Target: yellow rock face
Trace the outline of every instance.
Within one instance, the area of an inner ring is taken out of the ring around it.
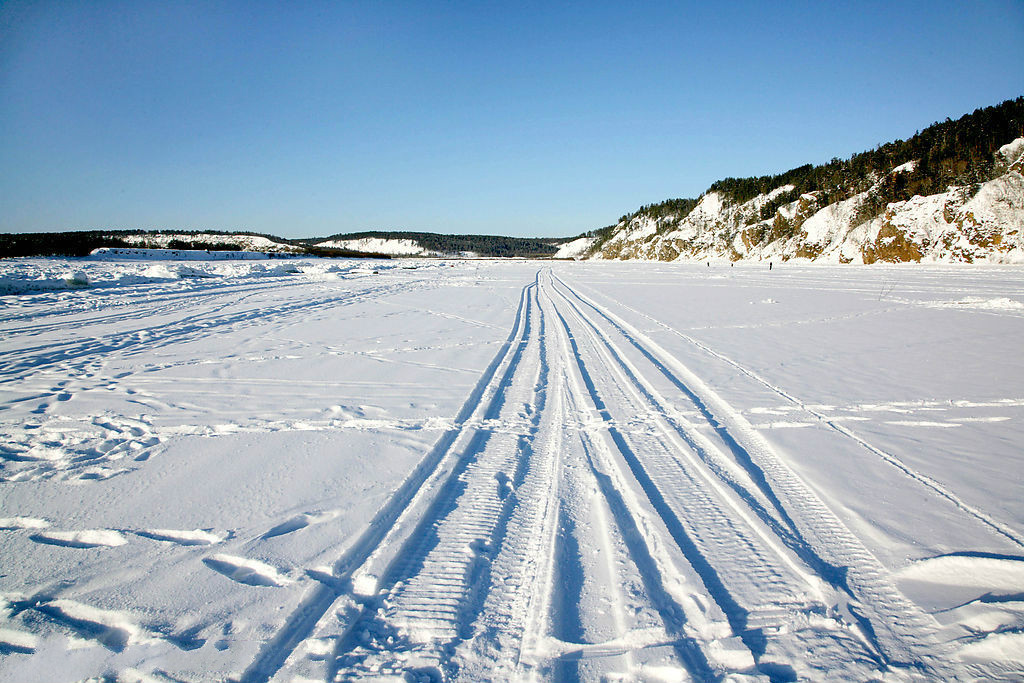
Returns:
[[[906,233],[887,222],[884,222],[875,240],[862,246],[862,254],[864,263],[868,264],[881,261],[894,263],[912,261],[919,262],[923,255],[918,245],[909,238]]]

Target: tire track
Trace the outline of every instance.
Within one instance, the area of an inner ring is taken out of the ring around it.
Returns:
[[[539,288],[535,280],[534,295],[538,310],[537,335],[539,362],[533,393],[536,398],[528,431],[518,437],[523,466],[512,483],[513,505],[503,539],[494,561],[487,568],[486,590],[479,593],[482,602],[475,611],[476,619],[468,628],[465,641],[456,646],[455,659],[459,664],[458,679],[467,681],[521,678],[535,663],[533,657],[537,641],[544,624],[552,586],[555,530],[559,508],[563,446],[564,396],[562,383],[552,377],[558,370],[552,368],[546,336],[546,316],[538,299]]]
[[[544,270],[522,289],[514,327],[450,428],[363,533],[310,592],[239,680],[244,683],[301,675],[320,665],[327,681],[399,678],[414,680],[585,680],[622,677],[642,678],[659,668],[698,682],[754,675],[778,681],[832,677],[861,680],[888,676],[954,678],[933,638],[935,623],[897,591],[875,559],[743,417],[682,364],[619,317]]]
[[[918,483],[924,486],[951,503],[969,516],[1011,541],[1019,547],[1024,549],[1024,537],[1009,525],[966,502],[936,480],[906,464],[896,456],[872,444],[847,427],[821,413],[779,387],[772,384],[754,372],[696,340],[684,335],[680,335],[699,349],[727,363],[743,374],[751,378],[794,405],[800,408],[833,430],[857,443],[861,446]]]
[[[676,448],[661,429],[657,432],[622,429],[613,422],[613,413],[633,415],[648,411],[634,377],[618,366],[625,361],[620,351],[590,326],[568,299],[562,297],[567,310],[575,315],[574,351],[591,398],[606,421],[615,451],[663,522],[671,538],[703,583],[708,594],[725,614],[733,634],[739,637],[754,659],[762,661],[761,671],[775,678],[785,678],[796,663],[794,653],[777,652],[778,645],[769,642],[771,635],[799,630],[804,641],[820,640],[820,631],[802,628],[800,623],[807,613],[826,611],[815,582],[775,548],[734,503],[698,468],[681,466],[673,454]],[[825,643],[818,647],[834,650],[829,662],[820,668],[853,669],[872,657],[850,637],[831,649]],[[770,648],[772,658],[783,657],[783,663],[766,660]],[[841,624],[830,630],[842,634]]]
[[[465,465],[485,415],[502,400],[501,391],[507,384],[525,342],[528,301],[532,284],[522,289],[512,330],[458,413],[452,427],[446,431],[396,492],[380,510],[361,535],[338,559],[332,569],[332,576],[316,585],[287,619],[276,635],[264,644],[256,658],[238,679],[242,683],[263,683],[276,674],[303,641],[312,634],[322,620],[327,621],[318,628],[337,644],[329,662],[331,669],[362,611],[350,601],[353,596],[364,599],[375,594],[381,577],[388,575],[389,570],[429,519],[428,514]],[[331,610],[337,603],[341,603],[338,611]]]
[[[351,305],[402,292],[416,285],[407,283],[372,288],[358,292],[347,291],[339,295],[280,304],[265,308],[257,306],[233,311],[228,310],[263,292],[252,292],[240,298],[231,298],[200,311],[170,308],[182,316],[178,319],[134,330],[122,330],[97,337],[24,348],[0,354],[0,374],[4,375],[4,382],[20,381],[56,367],[69,371],[83,371],[94,367],[98,362],[107,360],[112,353],[150,353],[155,349],[211,334],[223,329],[238,330],[257,325],[263,326],[285,317],[308,314],[344,305]],[[141,316],[146,319],[152,318],[153,309],[147,308]],[[226,298],[228,294],[218,291],[215,298]]]
[[[382,596],[369,602],[351,633],[359,632],[359,639],[348,637],[340,642],[328,680],[346,680],[368,676],[418,674],[448,679],[458,675],[459,663],[450,654],[458,643],[472,637],[472,626],[489,594],[491,564],[501,552],[526,540],[509,535],[509,525],[518,507],[515,486],[523,484],[535,467],[534,441],[546,398],[546,370],[538,330],[543,330],[535,300],[536,285],[527,288],[522,334],[493,399],[484,411],[456,472],[403,548],[381,573]]]
[[[762,377],[757,373],[696,339],[667,325],[648,315],[633,308],[623,305],[621,306],[635,314],[647,319],[684,340],[709,355],[722,361],[810,415],[834,431],[855,442],[904,474],[948,501],[965,513],[1022,548],[1024,548],[1024,537],[1008,524],[969,504],[939,482],[906,464],[895,455],[870,443],[849,428],[810,406],[800,399]]]
[[[948,674],[936,647],[933,634],[936,625],[889,582],[883,568],[820,500],[781,460],[779,456],[742,416],[713,392],[695,375],[639,331],[606,309],[573,291],[563,281],[557,281],[565,297],[570,297],[599,317],[685,395],[691,397],[710,426],[728,442],[739,448],[754,468],[763,475],[762,481],[768,495],[776,500],[801,537],[831,565],[845,569],[847,583],[852,599],[845,603],[842,596],[834,596],[830,601],[811,610],[835,613],[840,608],[859,622],[861,632],[880,649],[884,657],[883,666]],[[607,334],[591,323],[594,334],[603,338],[611,355],[621,359],[626,358]],[[664,494],[652,476],[645,489],[656,499]],[[733,612],[734,627],[742,627],[749,616]],[[825,643],[822,647],[822,656],[842,655]],[[639,479],[645,471],[635,457],[631,462]],[[632,382],[628,367],[622,373],[623,379]],[[708,575],[714,587],[715,575]]]
[[[606,568],[604,590],[614,595],[613,603],[617,605],[618,645],[610,643],[570,648],[565,642],[559,660],[611,654],[658,645],[674,650],[677,669],[684,669],[694,681],[716,680],[753,662],[750,652],[732,636],[724,614],[709,608],[705,601],[695,597],[682,578],[680,569],[666,551],[671,537],[655,510],[645,511],[643,504],[636,498],[613,454],[617,449],[617,431],[611,424],[611,417],[595,390],[575,336],[549,294],[558,326],[562,356],[567,362],[566,378],[569,413],[579,416],[593,415],[598,422],[586,421],[573,426],[583,451],[580,455],[580,473],[568,478],[567,488],[578,497],[589,498],[594,509],[587,511],[597,522],[593,534],[610,546],[613,537],[620,539],[652,609],[661,620],[660,634],[651,642],[649,634],[629,634],[625,630],[622,570],[610,565]],[[604,504],[595,504],[587,492],[590,486],[598,493]]]

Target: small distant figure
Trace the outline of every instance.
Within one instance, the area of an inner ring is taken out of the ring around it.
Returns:
[[[773,266],[773,262],[770,261],[769,264],[769,270],[771,271]]]
[[[710,269],[710,262],[711,261],[707,262],[707,265]]]

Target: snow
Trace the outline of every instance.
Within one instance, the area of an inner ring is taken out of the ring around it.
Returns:
[[[850,198],[821,207],[821,193],[807,193],[779,207],[773,217],[761,218],[762,208],[795,188],[787,184],[738,205],[718,192],[707,192],[688,216],[672,218],[671,230],[642,214],[619,226],[594,259],[706,261],[747,259],[780,261],[803,260],[830,263],[908,262],[957,263],[986,262],[1024,265],[1024,137],[1003,146],[996,156],[1002,174],[978,187],[952,186],[943,192],[889,204],[881,215],[866,221],[860,209],[879,185]],[[893,168],[887,175],[910,172],[917,166],[915,160]]]
[[[182,233],[149,233],[136,235],[111,235],[112,238],[120,239],[130,244],[145,248],[167,248],[171,242],[184,242],[197,245],[204,244],[212,245],[229,244],[237,245],[241,250],[254,252],[258,251],[271,252],[300,252],[301,248],[279,242],[261,236],[234,234],[198,233],[194,234]]]
[[[0,681],[277,681],[414,679],[475,680],[1011,680],[1023,677],[1024,581],[1024,392],[1024,269],[1012,266],[882,265],[711,264],[398,259],[390,260],[185,261],[136,259],[14,259],[0,266],[0,558]],[[89,286],[67,284],[79,272]]]
[[[173,282],[185,288],[203,288],[212,283],[203,284],[194,280],[211,279],[221,282],[254,281],[268,278],[295,277],[318,279],[359,278],[398,267],[389,261],[325,260],[290,258],[285,260],[268,259],[261,253],[257,259],[231,258],[245,252],[222,252],[226,258],[206,258],[211,252],[184,252],[185,260],[173,260],[174,251],[146,251],[152,258],[135,257],[126,259],[108,257],[105,252],[83,259],[67,261],[36,259],[13,259],[0,262],[0,295],[58,292],[77,289],[108,290],[113,294],[125,288],[151,286],[161,288]]]
[[[554,256],[557,259],[579,259],[592,247],[597,238],[582,237],[559,245],[558,249]]]
[[[124,545],[127,541],[123,534],[115,530],[99,529],[101,530],[57,531],[43,531],[29,537],[36,542],[74,548],[114,547]]]
[[[409,239],[377,238],[368,237],[359,239],[339,240],[329,240],[318,243],[318,247],[345,249],[367,253],[374,253],[400,256],[429,255],[429,251],[419,245],[416,241]]]
[[[129,259],[149,261],[206,261],[229,260],[265,260],[272,257],[269,253],[250,251],[228,251],[185,249],[116,248],[98,248],[91,253],[89,258],[93,260],[124,260]]]
[[[1020,159],[1024,152],[1024,137],[1020,137],[1002,146],[997,150],[997,154],[1005,163],[1010,164]]]
[[[1015,596],[1024,586],[1024,562],[996,557],[980,557],[947,555],[920,561],[901,570],[897,575],[901,580],[922,582],[957,588],[986,589],[991,596]]]

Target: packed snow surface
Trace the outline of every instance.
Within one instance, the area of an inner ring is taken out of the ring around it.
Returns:
[[[657,263],[399,260],[180,261],[32,260],[0,261],[0,651],[0,681],[344,681],[348,680],[559,681],[1020,680],[1024,675],[1024,270],[1015,267],[857,266]]]

